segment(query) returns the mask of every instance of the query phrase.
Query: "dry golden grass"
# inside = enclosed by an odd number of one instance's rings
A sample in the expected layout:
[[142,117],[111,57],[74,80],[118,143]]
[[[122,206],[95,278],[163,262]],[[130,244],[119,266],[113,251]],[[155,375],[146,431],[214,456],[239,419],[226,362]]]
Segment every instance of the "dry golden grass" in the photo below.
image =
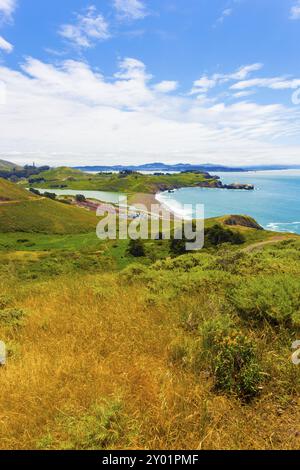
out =
[[[267,396],[251,405],[244,405],[234,399],[213,394],[209,377],[204,374],[198,376],[170,363],[168,351],[172,342],[181,340],[182,331],[178,325],[176,305],[153,305],[145,300],[148,292],[141,286],[121,285],[119,278],[109,274],[54,280],[47,283],[25,284],[17,291],[13,282],[0,282],[1,292],[27,313],[23,325],[15,327],[7,326],[0,327],[0,337],[8,343],[11,352],[7,366],[0,369],[0,449],[79,448],[93,447],[153,449],[248,449],[299,448],[299,437],[296,431],[300,416],[298,403],[291,404],[279,412],[277,402]],[[99,430],[91,417],[98,406],[112,416],[103,426],[105,436],[99,439]]]

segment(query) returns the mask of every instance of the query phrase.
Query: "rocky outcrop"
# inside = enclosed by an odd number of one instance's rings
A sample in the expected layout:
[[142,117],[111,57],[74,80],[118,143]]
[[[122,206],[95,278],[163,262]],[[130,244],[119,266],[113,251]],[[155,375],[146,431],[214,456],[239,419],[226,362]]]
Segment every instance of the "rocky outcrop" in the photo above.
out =
[[232,226],[240,226],[254,229],[259,230],[264,230],[254,219],[248,216],[236,215],[231,215],[227,217],[226,217],[223,222],[225,225]]
[[256,189],[254,187],[254,185],[248,184],[233,183],[231,184],[222,184],[222,188],[226,189],[243,190],[248,190],[248,191]]

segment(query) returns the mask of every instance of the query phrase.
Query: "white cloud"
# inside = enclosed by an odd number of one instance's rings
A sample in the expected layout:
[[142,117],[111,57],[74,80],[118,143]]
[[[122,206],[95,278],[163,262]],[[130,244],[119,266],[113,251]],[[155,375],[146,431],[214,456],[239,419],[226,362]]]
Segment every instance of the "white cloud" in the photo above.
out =
[[233,11],[233,9],[231,8],[227,8],[223,10],[222,13],[219,18],[218,18],[216,23],[223,23],[226,18],[232,15]]
[[17,4],[16,0],[0,0],[0,15],[3,15],[6,19],[10,18],[12,14],[16,8]]
[[60,35],[78,47],[87,48],[92,47],[95,41],[104,40],[110,37],[108,24],[104,18],[93,5],[86,10],[85,14],[76,14],[76,22],[73,24],[66,24],[62,25],[59,31]]
[[1,36],[0,37],[0,49],[7,53],[11,53],[13,50],[13,45],[11,44],[7,41]]
[[255,92],[251,90],[247,91],[243,91],[235,93],[234,92],[234,97],[237,98],[242,98],[253,95]]
[[231,81],[242,80],[246,78],[250,73],[260,70],[264,65],[260,63],[256,63],[244,66],[243,66],[238,69],[234,72],[229,74],[214,74],[211,78],[206,75],[203,76],[198,80],[194,82],[192,90],[190,92],[191,95],[198,94],[202,95],[207,93],[211,89],[220,84],[223,84],[231,80]]
[[244,89],[260,87],[263,88],[269,88],[275,90],[280,90],[295,89],[300,87],[300,79],[288,79],[284,77],[276,77],[274,78],[257,78],[249,80],[241,81],[231,86],[231,89],[238,90],[244,90]]
[[295,4],[293,5],[291,9],[291,13],[290,18],[294,20],[300,19],[300,0],[296,0]]
[[190,91],[190,95],[208,93],[209,89],[213,88],[217,85],[218,81],[218,79],[215,75],[213,78],[208,78],[207,76],[203,76],[198,80],[194,82],[192,90]]
[[263,105],[241,101],[228,105],[222,102],[213,104],[178,94],[163,94],[152,83],[152,77],[142,62],[133,58],[127,58],[122,61],[113,79],[107,78],[96,72],[86,63],[79,61],[66,61],[58,65],[48,64],[30,57],[23,65],[20,72],[4,66],[0,66],[0,77],[7,90],[7,102],[1,109],[0,154],[13,161],[24,163],[34,159],[37,163],[64,164],[71,165],[89,163],[129,163],[148,162],[159,159],[169,162],[187,161],[194,162],[212,161],[217,163],[242,164],[261,162],[282,163],[283,155],[286,162],[299,162],[300,111],[296,106],[287,107],[277,104]]
[[155,91],[162,93],[169,93],[176,90],[178,87],[178,82],[176,81],[169,81],[165,80],[167,81],[163,81],[157,84],[153,87]]
[[114,0],[114,6],[118,14],[119,18],[126,18],[130,20],[137,20],[145,18],[148,14],[146,7],[142,0]]

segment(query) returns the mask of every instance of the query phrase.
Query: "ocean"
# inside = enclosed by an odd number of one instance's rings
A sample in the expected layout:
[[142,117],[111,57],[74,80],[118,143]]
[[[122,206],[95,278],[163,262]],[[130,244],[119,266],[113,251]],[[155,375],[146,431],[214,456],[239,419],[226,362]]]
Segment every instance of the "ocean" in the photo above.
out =
[[225,173],[216,173],[221,179],[223,183],[247,183],[255,185],[255,191],[199,188],[184,188],[171,193],[160,193],[156,198],[178,214],[183,214],[187,218],[193,217],[194,213],[191,209],[184,210],[183,204],[204,204],[206,218],[221,216],[227,214],[243,214],[251,216],[266,229],[281,232],[290,232],[300,234],[300,170],[283,170],[281,171],[243,172]]

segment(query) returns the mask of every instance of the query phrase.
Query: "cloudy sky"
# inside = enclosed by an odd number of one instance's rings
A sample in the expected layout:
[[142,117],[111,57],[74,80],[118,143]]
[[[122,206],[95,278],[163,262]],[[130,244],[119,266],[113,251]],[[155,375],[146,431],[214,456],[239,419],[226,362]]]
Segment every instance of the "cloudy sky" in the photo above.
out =
[[233,164],[300,163],[300,0],[91,0],[0,0],[0,157],[20,163],[34,162],[54,165],[140,163],[153,161]]

